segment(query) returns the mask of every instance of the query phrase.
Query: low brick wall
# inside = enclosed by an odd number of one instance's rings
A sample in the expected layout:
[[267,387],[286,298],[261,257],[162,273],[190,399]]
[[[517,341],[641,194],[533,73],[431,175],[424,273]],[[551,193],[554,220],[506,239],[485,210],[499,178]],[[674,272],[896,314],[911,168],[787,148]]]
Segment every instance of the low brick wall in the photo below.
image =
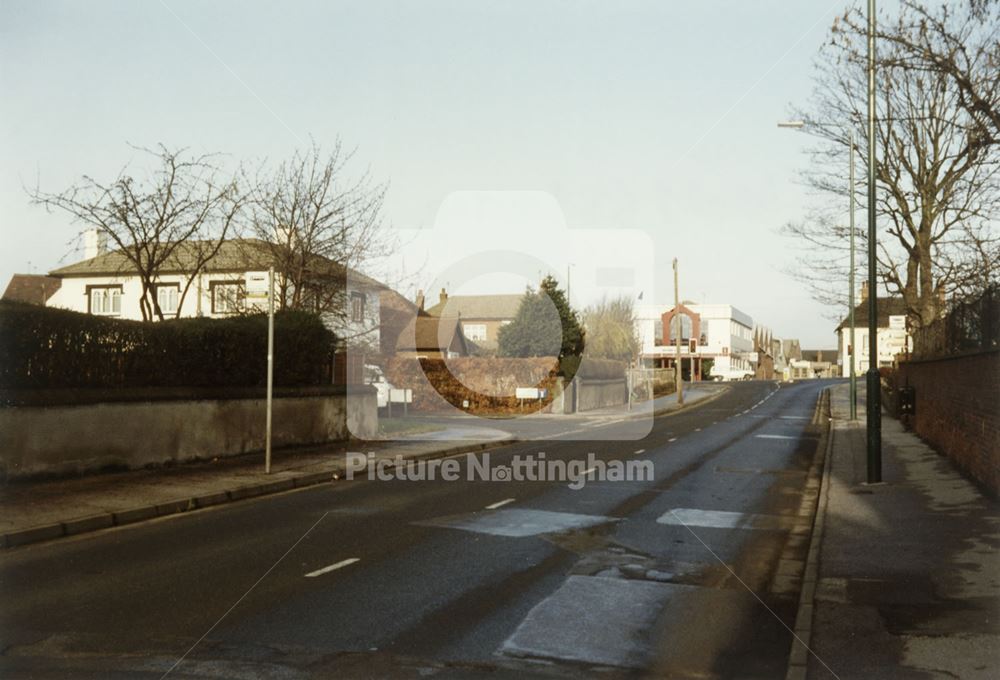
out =
[[985,353],[929,360],[909,361],[900,364],[895,380],[897,386],[909,385],[915,389],[916,413],[909,423],[918,435],[950,458],[963,470],[996,496],[1000,493],[1000,350]]
[[413,410],[420,412],[451,412],[456,408],[463,409],[463,401],[469,402],[466,410],[473,413],[510,414],[523,412],[525,407],[515,396],[517,387],[537,387],[549,390],[549,397],[541,403],[533,402],[526,407],[535,410],[547,407],[551,400],[556,381],[557,359],[553,357],[527,358],[466,357],[447,359],[418,359],[410,357],[394,357],[386,363],[386,377],[394,387],[413,389]]
[[[0,408],[0,476],[11,479],[43,475],[79,474],[112,467],[132,469],[153,465],[235,455],[264,450],[266,401],[258,398],[112,402],[49,406],[21,406]],[[315,444],[345,439],[351,436],[374,439],[378,428],[376,396],[373,388],[361,387],[334,394],[283,397],[274,399],[272,444],[275,448]]]

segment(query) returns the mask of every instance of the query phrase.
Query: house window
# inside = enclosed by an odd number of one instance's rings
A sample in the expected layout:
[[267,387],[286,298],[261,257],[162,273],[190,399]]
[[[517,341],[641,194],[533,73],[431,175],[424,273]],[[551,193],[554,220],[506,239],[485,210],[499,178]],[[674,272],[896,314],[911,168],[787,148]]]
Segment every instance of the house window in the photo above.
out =
[[242,311],[245,307],[245,285],[243,281],[213,281],[209,283],[211,298],[211,310],[213,314],[227,314]]
[[155,287],[157,299],[157,303],[161,312],[165,315],[174,315],[178,312],[179,298],[179,284],[159,284]]
[[87,286],[88,302],[88,312],[96,315],[117,316],[121,314],[121,305],[122,286]]
[[466,338],[475,341],[483,341],[487,340],[487,330],[485,324],[463,324],[463,331]]
[[351,292],[351,305],[350,309],[351,321],[355,323],[360,323],[364,321],[365,315],[365,303],[366,301],[364,293],[355,292]]

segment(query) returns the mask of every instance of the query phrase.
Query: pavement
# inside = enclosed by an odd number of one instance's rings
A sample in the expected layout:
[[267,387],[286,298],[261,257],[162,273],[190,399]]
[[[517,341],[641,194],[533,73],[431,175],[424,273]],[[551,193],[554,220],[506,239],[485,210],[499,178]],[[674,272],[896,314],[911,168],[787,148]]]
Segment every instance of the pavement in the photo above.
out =
[[788,678],[961,678],[965,680],[997,678],[1000,664],[1000,505],[959,473],[951,463],[892,418],[883,414],[883,484],[866,485],[866,449],[863,387],[857,422],[849,420],[848,385],[842,384],[831,388],[832,439],[796,626],[799,639],[792,652]]
[[317,448],[274,452],[271,473],[264,473],[264,453],[172,466],[41,481],[13,482],[0,487],[0,547],[9,548],[134,523],[245,499],[325,483],[344,476],[347,451],[371,452],[377,460],[401,457],[408,460],[427,459],[502,445],[511,436],[506,433],[482,429],[476,430],[444,431],[447,441],[356,442]]

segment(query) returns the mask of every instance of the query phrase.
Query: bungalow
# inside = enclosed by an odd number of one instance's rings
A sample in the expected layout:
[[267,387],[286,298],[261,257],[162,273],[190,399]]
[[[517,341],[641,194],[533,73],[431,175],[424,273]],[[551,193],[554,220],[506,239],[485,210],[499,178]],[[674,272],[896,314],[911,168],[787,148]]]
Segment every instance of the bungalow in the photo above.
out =
[[[234,239],[223,242],[196,274],[197,262],[204,262],[205,242],[181,243],[159,270],[154,287],[156,301],[165,318],[198,317],[224,317],[259,309],[266,305],[266,295],[254,298],[253,289],[248,296],[248,283],[254,279],[266,281],[267,269],[275,262],[268,243],[254,239]],[[142,282],[133,263],[121,250],[108,250],[106,237],[94,229],[85,234],[85,257],[82,261],[51,271],[48,275],[59,284],[45,301],[46,305],[107,317],[142,320]],[[347,308],[339,312],[323,307],[319,293],[313,293],[310,298],[328,326],[341,338],[349,343],[362,342],[378,347],[380,314],[379,309],[380,292],[387,288],[381,283],[323,257],[316,256],[307,264],[316,272],[317,290],[337,289],[345,292],[336,302]]]

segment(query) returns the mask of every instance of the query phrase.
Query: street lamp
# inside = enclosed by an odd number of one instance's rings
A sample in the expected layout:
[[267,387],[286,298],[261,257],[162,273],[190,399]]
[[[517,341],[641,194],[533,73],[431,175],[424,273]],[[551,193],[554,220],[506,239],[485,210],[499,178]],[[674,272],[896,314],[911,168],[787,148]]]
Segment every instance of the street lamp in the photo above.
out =
[[878,365],[877,316],[877,285],[875,187],[875,31],[876,14],[875,0],[868,0],[867,43],[867,123],[868,143],[867,156],[868,188],[868,269],[869,291],[868,297],[869,337],[869,365],[866,384],[867,446],[867,480],[869,484],[882,482],[881,439],[881,405],[880,378]]
[[[855,334],[855,213],[855,135],[853,126],[849,133],[848,145],[850,150],[849,175],[849,226],[850,234],[849,239],[850,247],[849,284],[849,349],[848,353],[850,384],[850,420],[857,420],[857,389],[855,353],[856,349]],[[798,120],[777,123],[779,128],[801,129],[807,126],[805,121]]]
[[[876,207],[875,202],[875,44],[876,0],[868,0],[867,17],[867,192],[868,279],[869,283],[868,304],[869,358],[866,380],[867,483],[876,484],[882,482],[881,403],[878,344],[877,259]],[[779,124],[780,127],[802,127],[801,123]]]

